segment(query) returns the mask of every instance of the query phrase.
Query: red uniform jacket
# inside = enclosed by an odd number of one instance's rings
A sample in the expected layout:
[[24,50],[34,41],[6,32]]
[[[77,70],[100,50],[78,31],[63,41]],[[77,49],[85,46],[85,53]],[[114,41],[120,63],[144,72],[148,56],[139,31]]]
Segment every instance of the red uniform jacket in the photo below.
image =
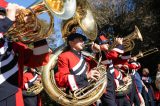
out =
[[[35,72],[33,72],[29,71],[28,73],[28,71],[24,73],[23,81],[24,83],[24,91],[26,91],[26,90],[34,85],[33,83],[38,80],[39,77],[40,79],[40,75],[39,75]],[[41,105],[41,100],[40,95],[31,96],[31,99],[30,96],[27,96],[23,95],[25,96],[24,101],[25,102],[27,102],[27,105],[32,105],[33,101],[35,105],[36,104],[38,105],[36,106],[41,106],[42,104]],[[34,100],[33,98],[34,96]],[[38,99],[38,103],[37,101]]]
[[[55,79],[59,87],[63,87],[68,88],[68,87],[73,91],[81,87],[87,86],[88,84],[87,76],[86,75],[87,71],[88,71],[92,68],[90,64],[91,63],[91,59],[87,58],[83,58],[85,57],[76,51],[72,50],[69,51],[65,52],[59,55],[58,60],[58,71],[55,76]],[[92,66],[96,66],[94,65],[95,63],[93,62]]]

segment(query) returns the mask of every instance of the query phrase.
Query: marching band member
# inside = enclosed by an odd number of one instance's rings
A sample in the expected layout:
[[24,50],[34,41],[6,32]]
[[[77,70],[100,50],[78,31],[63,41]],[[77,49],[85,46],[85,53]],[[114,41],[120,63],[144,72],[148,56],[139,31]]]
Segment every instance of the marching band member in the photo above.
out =
[[100,77],[100,73],[95,69],[91,69],[95,66],[96,66],[96,63],[89,58],[88,57],[84,57],[81,53],[81,51],[83,48],[84,41],[86,40],[86,37],[80,34],[76,33],[71,33],[67,38],[67,42],[68,46],[67,50],[60,54],[58,58],[58,71],[55,75],[55,79],[57,83],[58,86],[61,87],[69,89],[70,91],[74,91],[80,88],[88,85],[88,79],[91,79],[96,80]]
[[0,0],[0,106],[22,106],[24,105],[22,93],[23,83],[23,73],[24,65],[31,67],[36,67],[44,65],[48,62],[49,58],[49,49],[45,40],[38,41],[34,43],[34,47],[36,47],[32,50],[30,49],[25,45],[19,42],[13,42],[6,38],[4,35],[13,24],[16,19],[15,17],[16,13],[16,10],[20,7],[16,4],[7,3],[5,0]]
[[[102,63],[109,66],[108,67],[109,72],[107,74],[108,79],[107,92],[105,93],[104,94],[101,99],[102,103],[102,105],[112,105],[117,106],[115,105],[121,106],[126,105],[130,105],[130,101],[128,96],[126,95],[121,96],[121,97],[116,96],[115,89],[121,84],[119,83],[124,83],[128,81],[128,80],[122,72],[118,70],[124,70],[124,72],[126,71],[125,69],[129,67],[128,64],[126,64],[128,60],[131,56],[130,53],[128,56],[126,52],[124,55],[124,51],[122,43],[123,39],[124,38],[116,38],[116,42],[117,46],[109,51],[108,50],[108,44],[109,42],[107,38],[103,35],[102,35],[98,38],[101,42],[99,43],[101,47],[102,53],[105,52],[103,57],[102,59]],[[134,68],[131,66],[130,64],[130,68]],[[114,82],[115,84],[117,86],[114,86]],[[116,97],[116,101],[115,99],[115,95]]]
[[[127,67],[124,65],[127,61],[129,57],[130,59],[130,54],[127,54],[130,52],[124,53],[123,38],[117,38],[116,44],[117,44],[115,48],[114,48],[110,51],[108,52],[106,56],[107,56],[108,59],[112,60],[113,67],[112,70],[114,71],[113,76],[114,74],[115,89],[117,89],[120,85],[128,82],[129,81],[125,74],[124,75],[125,71],[123,70]],[[130,103],[129,97],[126,94],[118,95],[116,91],[115,94],[116,98],[116,102],[117,106],[128,106],[132,105]]]
[[116,76],[114,75],[118,75],[119,79],[120,78],[122,77],[121,73],[117,70],[115,70],[114,65],[117,61],[119,58],[119,54],[120,54],[124,53],[123,49],[123,45],[122,44],[123,38],[116,38],[115,42],[117,43],[116,47],[115,47],[110,50],[108,50],[109,46],[109,42],[110,42],[104,35],[100,35],[97,39],[98,43],[100,46],[100,48],[102,52],[102,61],[101,63],[107,66],[108,66],[109,73],[108,71],[107,73],[107,77],[108,81],[106,91],[101,98],[102,104],[103,106],[108,105],[108,106],[110,105],[117,106],[117,104],[115,98],[115,89],[116,89],[114,77]]
[[37,71],[37,69],[31,68],[28,67],[26,72],[24,73],[23,80],[24,86],[23,91],[24,105],[25,106],[39,106],[43,105],[41,103],[41,99],[39,94],[35,94],[31,92],[28,94],[27,93],[27,89],[31,88],[32,87],[37,84],[37,87],[41,82],[41,77]]
[[[136,70],[137,70],[141,67],[139,63],[137,62],[136,61],[136,57],[131,57],[130,51],[119,55],[120,59],[119,61],[119,59],[115,61],[114,65],[116,70],[115,69],[115,79],[116,85],[118,85],[119,87],[120,83],[128,84],[127,83],[129,80],[127,76],[129,75],[131,77],[132,81],[132,83],[129,91],[131,91],[127,93],[129,94],[122,95],[128,99],[125,102],[127,101],[129,106],[131,104],[132,105],[134,104],[144,106],[144,101],[142,96],[138,91],[137,86],[135,82],[135,79],[133,75],[134,75]],[[116,104],[122,104],[120,105],[126,104],[121,101],[124,101],[124,98],[117,96],[115,97],[120,100],[116,100],[118,101],[117,102],[119,101],[119,103]],[[117,73],[121,73],[122,74],[116,74]],[[121,75],[123,77],[118,77]],[[118,69],[118,72],[117,71]],[[130,104],[129,103],[130,101]]]
[[131,57],[127,63],[130,73],[130,74],[132,78],[132,88],[130,94],[127,95],[130,97],[131,104],[134,105],[132,104],[137,105],[143,106],[145,105],[144,100],[141,94],[142,90],[142,85],[141,78],[138,72],[137,72],[141,67],[140,63],[138,62],[137,61],[137,57]]
[[143,68],[142,71],[142,84],[143,86],[142,95],[145,101],[145,105],[148,106],[155,106],[154,101],[154,94],[153,89],[151,85],[152,81],[151,77],[149,75],[149,69],[147,68]]

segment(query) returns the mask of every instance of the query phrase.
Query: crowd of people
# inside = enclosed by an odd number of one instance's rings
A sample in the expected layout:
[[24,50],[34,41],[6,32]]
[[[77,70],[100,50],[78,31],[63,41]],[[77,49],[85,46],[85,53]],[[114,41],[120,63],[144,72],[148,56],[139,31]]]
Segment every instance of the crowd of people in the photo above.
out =
[[[66,41],[67,45],[66,49],[58,56],[57,65],[58,68],[55,74],[55,80],[58,87],[62,88],[66,88],[66,94],[70,91],[73,92],[78,89],[85,87],[89,85],[89,80],[97,81],[101,78],[100,73],[96,68],[98,64],[95,60],[99,60],[99,55],[102,54],[102,60],[99,62],[106,67],[107,84],[103,94],[100,98],[100,103],[94,103],[91,105],[104,106],[160,106],[160,62],[157,67],[157,72],[156,79],[151,78],[149,69],[147,68],[142,69],[142,74],[140,74],[141,66],[137,59],[137,57],[132,55],[130,51],[125,51],[123,39],[118,37],[114,39],[114,43],[106,36],[108,35],[101,34],[97,37],[95,41],[90,45],[89,50],[91,51],[95,58],[86,55],[81,53],[85,46],[85,42],[88,40],[86,36],[76,32],[74,26],[74,31],[70,33],[67,37]],[[16,4],[8,3],[2,0],[0,2],[0,106],[42,106],[40,94],[34,95],[31,94],[29,95],[26,93],[27,89],[33,86],[38,83],[41,83],[40,75],[36,72],[36,67],[43,66],[47,64],[49,60],[50,51],[47,45],[46,39],[34,42],[34,49],[29,49],[24,43],[11,41],[4,35],[13,24],[16,19],[16,11],[21,7]],[[24,73],[24,66],[27,66],[27,72]],[[116,44],[113,46],[110,44]],[[154,83],[156,87],[153,87]]]

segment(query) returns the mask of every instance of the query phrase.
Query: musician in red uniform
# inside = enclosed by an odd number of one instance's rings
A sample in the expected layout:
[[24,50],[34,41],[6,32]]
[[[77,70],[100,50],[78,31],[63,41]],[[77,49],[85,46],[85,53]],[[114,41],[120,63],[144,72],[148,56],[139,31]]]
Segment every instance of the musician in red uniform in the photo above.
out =
[[[125,76],[128,75],[131,77],[132,81],[131,87],[130,88],[128,94],[118,95],[116,96],[117,100],[117,104],[120,105],[127,104],[125,103],[127,100],[129,106],[129,100],[131,104],[134,104],[139,105],[144,103],[144,101],[141,94],[138,91],[137,86],[135,82],[135,76],[134,78],[135,71],[139,69],[141,67],[139,63],[137,62],[136,61],[136,57],[131,57],[130,51],[128,52],[126,52],[122,54],[118,54],[117,56],[120,57],[116,60],[115,58],[114,65],[115,69],[115,73],[114,75],[117,88],[120,84],[125,84],[125,83],[127,84],[129,80],[128,77]],[[116,55],[115,56],[116,58]]]
[[35,85],[37,85],[37,86],[41,84],[41,79],[40,72],[37,72],[39,71],[35,68],[34,70],[34,68],[30,68],[28,67],[26,72],[24,74],[23,80],[24,86],[23,91],[24,105],[27,106],[39,106],[43,105],[41,103],[41,98],[39,94],[35,94],[34,92],[27,92],[27,89],[29,89]]
[[[120,84],[124,83],[129,79],[125,78],[125,76],[126,72],[127,74],[128,69],[134,69],[136,68],[135,64],[131,63],[128,63],[128,59],[132,58],[131,57],[130,52],[126,52],[124,53],[123,45],[122,44],[123,38],[116,38],[115,42],[116,42],[117,45],[113,45],[116,46],[110,50],[108,50],[109,44],[107,43],[111,42],[103,35],[102,35],[98,38],[100,46],[102,53],[102,64],[107,65],[109,70],[107,74],[108,81],[107,90],[104,94],[101,99],[102,101],[102,105],[112,105],[116,106],[116,105],[120,106],[125,105],[130,105],[130,102],[128,96],[124,94],[124,95],[119,96],[115,94],[115,90]],[[115,101],[115,95],[116,97],[116,104]],[[117,86],[114,86],[114,82],[115,84]]]
[[76,33],[71,33],[67,38],[68,49],[61,54],[59,55],[58,60],[58,71],[55,76],[55,79],[59,87],[69,88],[69,90],[73,91],[85,86],[88,86],[88,79],[90,79],[97,80],[100,76],[99,72],[95,69],[91,69],[96,65],[90,58],[86,57],[85,57],[81,54],[81,50],[82,50],[84,46],[83,47],[84,42],[86,39],[86,37],[80,34]]
[[96,42],[100,45],[100,48],[102,52],[102,61],[101,63],[107,66],[108,69],[107,74],[107,78],[108,82],[107,85],[106,92],[102,95],[101,100],[103,106],[108,106],[112,105],[113,106],[117,106],[117,104],[115,98],[115,87],[114,74],[116,74],[113,63],[113,61],[117,60],[118,56],[118,53],[122,53],[121,54],[124,52],[123,49],[122,43],[123,39],[121,38],[116,38],[115,42],[117,43],[117,46],[111,49],[112,50],[107,50],[109,49],[109,45],[110,41],[105,35],[101,35],[97,38]]
[[129,92],[127,93],[123,93],[123,91],[121,95],[117,94],[116,97],[117,105],[122,106],[125,104],[131,105],[131,104],[135,103],[136,105],[140,105],[141,99],[142,101],[142,96],[138,93],[137,86],[136,87],[134,76],[131,75],[135,73],[135,70],[138,70],[140,68],[140,64],[139,64],[132,60],[136,57],[131,57],[130,51],[128,52],[124,52],[126,53],[120,54],[116,53],[115,58],[117,55],[118,59],[116,61],[116,59],[113,61],[114,65],[115,72],[114,76],[116,84],[117,89],[120,85],[124,84],[123,85],[127,84],[129,80],[127,76],[129,75],[132,81],[132,83],[129,88]]
[[137,61],[137,57],[132,57],[126,62],[125,66],[126,64],[126,69],[129,70],[129,74],[132,78],[132,87],[130,93],[128,95],[130,99],[132,106],[133,104],[136,105],[144,105],[144,100],[141,94],[142,87],[142,83],[141,78],[138,72],[137,72],[141,67],[140,63]]
[[44,65],[48,62],[49,56],[48,49],[49,51],[49,49],[45,40],[42,40],[34,43],[34,47],[36,47],[32,50],[30,49],[25,45],[19,42],[13,42],[6,38],[4,35],[13,24],[15,20],[16,11],[19,7],[18,5],[9,3],[9,4],[5,1],[4,0],[0,0],[0,10],[2,14],[0,14],[0,106],[23,106],[24,104],[22,95],[23,81],[23,75],[24,65],[31,67],[36,67]]

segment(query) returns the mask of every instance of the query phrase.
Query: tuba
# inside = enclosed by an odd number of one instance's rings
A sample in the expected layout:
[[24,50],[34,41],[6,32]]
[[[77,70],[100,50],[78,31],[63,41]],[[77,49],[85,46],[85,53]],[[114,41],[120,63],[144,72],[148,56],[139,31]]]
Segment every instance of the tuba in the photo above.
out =
[[79,89],[75,91],[71,94],[67,94],[61,89],[57,86],[54,77],[54,72],[53,68],[54,68],[57,62],[58,56],[58,55],[62,53],[65,48],[66,44],[63,44],[63,45],[57,48],[51,56],[49,63],[45,66],[43,67],[42,76],[42,81],[44,89],[50,97],[52,99],[58,103],[65,106],[80,106],[84,105],[87,106],[93,103],[101,97],[106,87],[107,80],[106,79],[106,67],[101,65],[96,69],[100,71],[101,77],[99,80],[100,81],[95,82],[89,81],[90,85],[86,87],[82,88]]
[[127,82],[123,84],[118,86],[115,91],[116,92],[116,96],[123,96],[130,93],[130,92],[132,88],[132,79],[130,75],[127,75],[126,78],[128,79]]
[[[58,56],[60,54],[65,50],[66,44],[63,44],[63,45],[57,48],[51,56],[50,59],[49,63],[45,66],[43,67],[42,76],[42,81],[44,89],[50,97],[50,98],[64,106],[69,106],[73,105],[74,106],[80,106],[85,105],[85,106],[89,105],[93,103],[101,97],[103,93],[107,83],[106,72],[106,67],[101,65],[98,65],[97,70],[99,70],[101,77],[98,82],[89,81],[90,85],[86,87],[78,89],[72,93],[66,94],[63,89],[60,89],[56,84],[54,77],[54,72],[53,68],[54,68],[57,62]],[[97,33],[97,24],[95,23],[94,18],[90,9],[89,6],[88,2],[84,0],[78,0],[77,3],[77,8],[75,16],[69,20],[67,20],[62,29],[63,29],[62,32],[63,38],[65,38],[71,33],[69,32],[68,34],[68,30],[71,25],[73,25],[81,27],[84,32],[89,39],[94,40],[96,39]],[[88,23],[88,20],[92,21]]]
[[[32,86],[26,90],[23,90],[23,94],[26,96],[35,96],[42,92],[43,88],[43,86],[42,81],[39,81]],[[41,76],[41,72],[40,72],[36,70],[35,71],[36,74]],[[25,70],[24,73],[26,72]]]
[[73,27],[77,28],[78,27],[82,28],[83,31],[88,38],[93,41],[94,40],[96,39],[97,35],[97,25],[95,21],[94,16],[92,13],[91,8],[89,4],[86,0],[77,0],[77,8],[75,14],[75,16],[68,20],[63,21],[62,30],[62,34],[64,38],[68,36],[68,35],[73,32],[69,31],[72,30],[69,28]]
[[35,84],[31,87],[27,89],[26,94],[30,96],[30,95],[35,96],[33,95],[37,95],[42,92],[43,88],[43,84],[41,83],[37,83]]
[[[7,36],[12,35],[11,37],[12,37],[11,39],[15,41],[19,40],[24,43],[29,43],[43,39],[47,37],[52,33],[53,23],[53,14],[63,19],[67,19],[71,18],[74,14],[76,9],[76,0],[66,0],[65,2],[61,0],[42,0],[39,2],[34,4],[30,7],[26,9],[19,9],[16,14],[16,21],[14,24],[5,35]],[[48,25],[46,25],[44,21],[40,20],[37,16],[43,13],[48,13],[48,14],[50,18],[50,24]],[[47,27],[48,26],[50,27]]]

